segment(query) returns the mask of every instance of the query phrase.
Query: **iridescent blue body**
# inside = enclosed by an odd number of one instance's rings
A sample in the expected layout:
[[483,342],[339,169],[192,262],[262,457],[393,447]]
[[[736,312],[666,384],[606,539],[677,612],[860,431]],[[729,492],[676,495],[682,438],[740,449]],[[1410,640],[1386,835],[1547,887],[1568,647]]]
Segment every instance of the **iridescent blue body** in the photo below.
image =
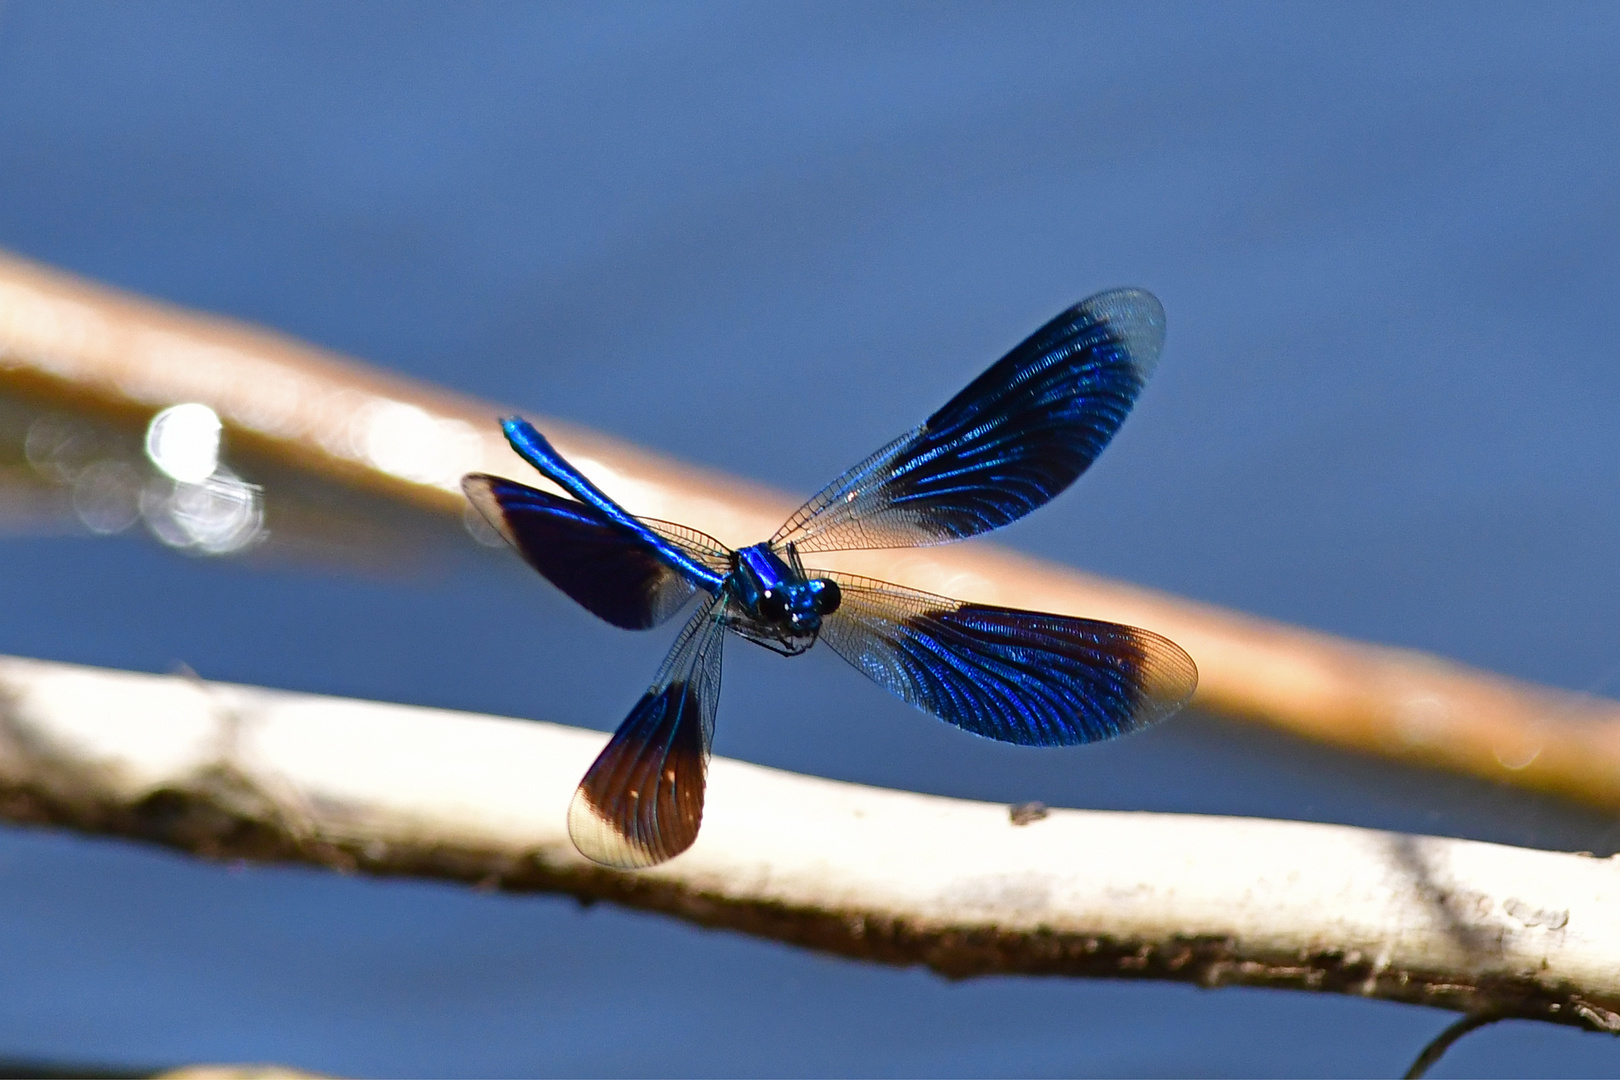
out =
[[800,556],[810,552],[943,543],[985,532],[1023,516],[1067,487],[1096,457],[1124,419],[1157,358],[1163,337],[1163,308],[1146,292],[1116,289],[1076,304],[1029,337],[923,423],[846,472],[797,511],[770,540],[733,550],[697,530],[628,513],[565,460],[533,426],[515,416],[502,422],[508,441],[523,458],[573,498],[562,498],[501,477],[473,473],[462,481],[470,501],[538,571],[586,608],[616,626],[642,630],[664,623],[699,593],[707,597],[683,628],[656,678],[587,773],[569,810],[570,833],[582,853],[601,864],[626,868],[651,865],[684,851],[698,836],[726,631],[791,657],[823,640],[857,669],[907,702],[977,735],[1027,745],[1071,745],[1113,737],[1165,718],[1186,702],[1196,685],[1196,666],[1181,648],[1149,631],[1104,621],[968,603],[834,571],[806,570]]

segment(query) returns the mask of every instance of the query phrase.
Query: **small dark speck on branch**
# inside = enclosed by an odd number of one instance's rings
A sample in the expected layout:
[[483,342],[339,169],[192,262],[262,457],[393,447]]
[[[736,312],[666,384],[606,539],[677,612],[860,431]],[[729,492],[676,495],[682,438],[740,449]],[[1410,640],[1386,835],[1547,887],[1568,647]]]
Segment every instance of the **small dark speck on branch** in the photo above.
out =
[[1030,801],[1014,804],[1009,807],[1009,816],[1011,823],[1015,826],[1024,826],[1048,817],[1049,813],[1048,807],[1043,803],[1036,801]]

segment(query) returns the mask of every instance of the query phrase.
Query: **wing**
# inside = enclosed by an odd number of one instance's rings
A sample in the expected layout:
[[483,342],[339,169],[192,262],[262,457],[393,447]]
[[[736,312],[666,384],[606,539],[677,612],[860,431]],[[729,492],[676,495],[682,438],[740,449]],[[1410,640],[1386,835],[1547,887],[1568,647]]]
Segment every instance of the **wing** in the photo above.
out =
[[719,616],[724,600],[713,600],[691,618],[664,662],[656,680],[628,715],[581,781],[568,810],[569,833],[578,851],[596,863],[625,870],[653,865],[681,853],[695,841],[701,824],[707,766],[720,683],[724,628]]
[[[646,629],[665,622],[690,599],[698,587],[658,558],[651,546],[595,509],[577,501],[553,495],[504,478],[483,474],[468,474],[461,484],[470,502],[535,569],[587,609],[611,624],[629,629]],[[643,523],[699,560],[723,573],[729,570],[729,552],[713,538],[683,526],[649,520]]]
[[1150,631],[1109,622],[967,603],[850,575],[812,571],[813,576],[833,577],[841,589],[841,606],[823,619],[820,639],[869,677],[909,703],[973,733],[1006,742],[1045,746],[1080,744],[1115,737],[1170,716],[1189,700],[1198,682],[1194,661],[1176,644]]
[[771,541],[777,549],[792,544],[801,552],[929,545],[960,539],[1003,526],[1037,508],[1068,487],[1100,453],[1125,418],[1157,360],[1164,336],[1164,312],[1157,299],[1143,290],[1123,289],[1098,294],[1060,314],[992,366],[925,422],[845,473],[796,512]]

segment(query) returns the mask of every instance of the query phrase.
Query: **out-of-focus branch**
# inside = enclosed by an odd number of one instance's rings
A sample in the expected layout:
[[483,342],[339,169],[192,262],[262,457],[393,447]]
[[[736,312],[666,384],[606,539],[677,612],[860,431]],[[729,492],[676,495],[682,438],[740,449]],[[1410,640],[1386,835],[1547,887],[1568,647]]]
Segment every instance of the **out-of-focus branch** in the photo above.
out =
[[1235,984],[1328,991],[1620,1031],[1620,860],[1316,824],[1159,814],[1068,811],[1013,816],[1006,807],[838,783],[720,759],[712,763],[704,832],[687,854],[645,872],[615,873],[584,861],[566,838],[565,811],[573,788],[606,736],[558,726],[0,657],[0,816],[150,840],[213,857],[294,860],[377,874],[434,876],[516,891],[546,891],[617,902],[844,956],[897,965],[923,965],[949,977],[1010,973],[1166,979],[1212,987]]
[[[1100,617],[1142,625],[1175,639],[1195,658],[1202,677],[1195,704],[1224,715],[1260,721],[1334,745],[1454,770],[1564,796],[1606,810],[1620,809],[1620,704],[1531,686],[1413,652],[1364,645],[1114,582],[975,543],[938,548],[845,556],[844,568],[967,599]],[[275,334],[125,296],[15,258],[0,256],[0,383],[89,409],[143,417],[178,401],[203,401],[223,416],[232,438],[317,473],[449,513],[463,509],[456,479],[478,468],[538,482],[504,446],[493,419],[506,410],[344,360]],[[557,446],[607,491],[635,512],[694,525],[731,543],[752,542],[773,532],[796,501],[750,484],[688,467],[561,422],[540,420]]]

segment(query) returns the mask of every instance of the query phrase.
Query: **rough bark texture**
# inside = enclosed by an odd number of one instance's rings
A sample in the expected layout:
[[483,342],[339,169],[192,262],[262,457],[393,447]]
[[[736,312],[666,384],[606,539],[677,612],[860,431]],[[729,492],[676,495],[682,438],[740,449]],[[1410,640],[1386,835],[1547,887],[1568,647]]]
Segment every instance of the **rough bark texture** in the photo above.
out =
[[0,658],[0,815],[13,821],[136,838],[212,858],[311,863],[350,873],[445,878],[489,889],[570,894],[585,903],[604,900],[855,959],[927,967],[951,979],[1005,973],[1174,980],[1209,987],[1244,985],[1343,993],[1620,1032],[1620,861],[1335,826],[1228,818],[1051,810],[1042,817],[1000,806],[865,788],[716,759],[703,835],[688,854],[639,874],[608,871],[582,860],[567,841],[563,815],[573,788],[605,736],[551,725]]

